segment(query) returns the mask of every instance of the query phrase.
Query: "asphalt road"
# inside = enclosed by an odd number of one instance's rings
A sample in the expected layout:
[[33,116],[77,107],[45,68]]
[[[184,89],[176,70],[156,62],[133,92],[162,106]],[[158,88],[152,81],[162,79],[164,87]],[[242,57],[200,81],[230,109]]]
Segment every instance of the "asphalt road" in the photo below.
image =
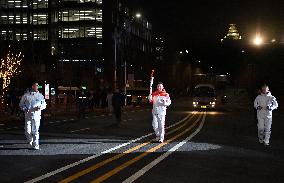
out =
[[258,182],[284,182],[283,170],[284,166],[284,134],[282,133],[284,112],[275,111],[273,120],[271,146],[265,147],[257,142],[256,131],[256,125],[253,111],[246,108],[236,110],[232,105],[223,106],[214,111],[192,111],[190,98],[184,98],[173,101],[173,105],[168,110],[167,120],[166,141],[162,143],[158,143],[153,140],[154,136],[151,126],[151,109],[146,107],[142,108],[135,108],[123,114],[123,122],[121,127],[117,128],[112,127],[114,120],[113,115],[103,115],[89,114],[88,119],[80,120],[70,117],[46,121],[40,132],[40,146],[41,150],[35,151],[28,146],[23,134],[23,128],[22,124],[0,125],[0,182],[105,182],[148,182],[161,182],[165,183],[180,182],[201,183],[206,182],[249,182],[253,183]]

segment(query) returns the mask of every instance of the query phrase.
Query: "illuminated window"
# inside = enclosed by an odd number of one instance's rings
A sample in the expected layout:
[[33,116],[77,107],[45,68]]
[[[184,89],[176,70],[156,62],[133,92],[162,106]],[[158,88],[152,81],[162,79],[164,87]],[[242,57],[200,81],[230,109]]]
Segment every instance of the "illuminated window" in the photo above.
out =
[[100,22],[102,21],[102,10],[100,9],[85,9],[83,10],[63,10],[59,11],[59,16],[58,14],[59,21],[79,21],[92,20],[96,20]]
[[85,34],[87,38],[88,37],[93,37],[102,38],[102,27],[87,27],[86,30]]
[[64,27],[60,29],[59,30],[59,38],[78,38],[79,36],[79,27]]
[[33,4],[33,9],[44,8],[48,8],[48,0],[34,0],[32,6]]
[[35,31],[34,29],[33,35],[33,39],[36,40],[47,40],[48,38],[48,31],[45,29],[36,29]]
[[32,24],[36,25],[39,24],[47,24],[48,22],[48,15],[45,13],[40,13],[36,14],[33,14],[32,18],[31,22],[32,20]]
[[59,2],[68,2],[81,3],[88,3],[93,2],[100,1],[102,0],[62,0]]

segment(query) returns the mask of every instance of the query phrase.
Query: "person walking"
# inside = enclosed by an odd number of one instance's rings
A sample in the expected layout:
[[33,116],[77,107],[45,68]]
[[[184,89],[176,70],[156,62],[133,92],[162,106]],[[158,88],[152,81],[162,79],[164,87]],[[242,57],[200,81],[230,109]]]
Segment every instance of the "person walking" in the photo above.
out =
[[118,90],[120,89],[116,89],[114,93],[113,94],[112,101],[113,111],[116,119],[116,123],[113,125],[119,127],[121,123],[122,111],[122,107],[124,104],[124,95]]
[[77,105],[78,103],[79,115],[79,119],[85,119],[85,114],[87,103],[87,98],[84,92],[85,91],[81,91],[80,95],[78,96]]
[[112,102],[113,92],[109,89],[107,95],[107,99],[108,111],[110,114],[113,110]]

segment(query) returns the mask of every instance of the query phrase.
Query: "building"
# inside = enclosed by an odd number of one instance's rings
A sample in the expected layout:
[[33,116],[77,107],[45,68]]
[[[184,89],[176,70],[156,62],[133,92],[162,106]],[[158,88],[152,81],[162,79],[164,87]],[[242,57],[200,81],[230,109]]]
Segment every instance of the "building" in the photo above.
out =
[[109,8],[105,8],[106,12],[105,13],[107,21],[104,22],[106,28],[104,36],[104,50],[113,50],[105,55],[105,62],[109,67],[104,67],[109,70],[107,72],[106,70],[109,82],[114,84],[114,87],[124,87],[128,83],[132,84],[136,80],[148,81],[149,76],[154,60],[154,48],[152,24],[143,17],[140,13],[130,10],[127,6],[126,1],[121,0],[116,3],[112,3],[115,1],[108,1],[105,5]]
[[236,24],[229,24],[229,27],[228,32],[225,37],[221,39],[221,42],[229,40],[241,40],[242,38],[243,37],[239,34]]
[[164,59],[165,42],[165,39],[162,37],[156,37],[155,40],[155,56],[156,62],[161,63]]
[[87,85],[92,88],[101,87],[102,82],[109,86],[116,82],[119,85],[126,83],[128,74],[135,73],[136,79],[144,79],[153,59],[152,25],[142,17],[136,17],[134,13],[130,11],[125,0],[46,0],[1,0],[0,5],[0,29],[1,35],[0,39],[1,45],[0,51],[3,56],[5,47],[12,45],[19,47],[25,54],[25,69],[30,76],[39,80],[53,82],[57,85],[75,85],[73,86]]

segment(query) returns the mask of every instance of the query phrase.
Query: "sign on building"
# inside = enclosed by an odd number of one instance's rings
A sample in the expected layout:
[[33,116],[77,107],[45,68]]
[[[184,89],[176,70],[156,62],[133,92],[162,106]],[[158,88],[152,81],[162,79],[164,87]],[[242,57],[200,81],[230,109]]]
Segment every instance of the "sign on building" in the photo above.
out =
[[49,84],[45,84],[45,99],[49,100],[47,99],[51,98],[49,96],[50,91],[49,93]]

